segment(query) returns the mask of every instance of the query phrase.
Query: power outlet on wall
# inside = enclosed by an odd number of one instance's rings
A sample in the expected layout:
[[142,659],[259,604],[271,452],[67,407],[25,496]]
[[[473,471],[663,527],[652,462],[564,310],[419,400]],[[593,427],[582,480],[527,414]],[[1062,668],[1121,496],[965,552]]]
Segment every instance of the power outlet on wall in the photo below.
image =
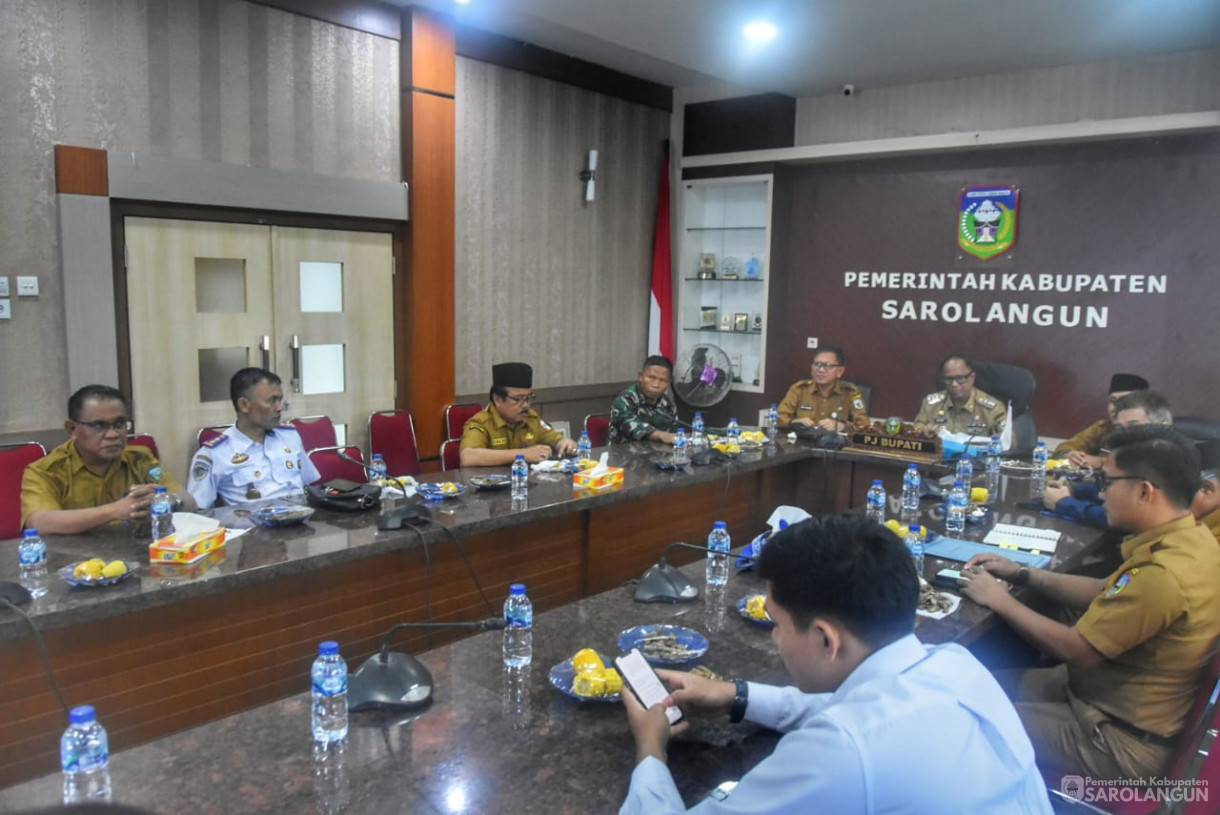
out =
[[814,337],[807,337],[807,349],[816,349],[818,346],[818,338]]
[[11,301],[8,299],[0,299],[0,320],[6,320],[11,319]]

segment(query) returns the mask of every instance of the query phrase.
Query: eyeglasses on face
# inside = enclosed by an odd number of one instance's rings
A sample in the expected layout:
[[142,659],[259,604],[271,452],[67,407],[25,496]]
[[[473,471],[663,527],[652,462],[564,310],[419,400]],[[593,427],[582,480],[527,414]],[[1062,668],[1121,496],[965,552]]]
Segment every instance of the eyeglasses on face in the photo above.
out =
[[1100,493],[1106,491],[1111,484],[1116,481],[1126,480],[1137,481],[1147,481],[1155,486],[1158,486],[1149,479],[1142,476],[1134,475],[1112,476],[1107,475],[1104,471],[1100,469],[1094,472],[1093,479]]
[[533,403],[536,397],[535,393],[528,393],[530,394],[515,395],[511,395],[504,397],[506,401],[519,405]]
[[840,363],[818,362],[812,362],[812,368],[819,370],[826,370],[840,367]]
[[966,383],[974,376],[974,372],[962,375],[946,376],[944,378],[947,383],[960,385]]
[[100,421],[82,422],[78,421],[74,423],[79,426],[86,427],[98,434],[104,434],[108,431],[113,431],[122,435],[130,435],[133,430],[133,425],[132,420],[124,418],[110,422]]

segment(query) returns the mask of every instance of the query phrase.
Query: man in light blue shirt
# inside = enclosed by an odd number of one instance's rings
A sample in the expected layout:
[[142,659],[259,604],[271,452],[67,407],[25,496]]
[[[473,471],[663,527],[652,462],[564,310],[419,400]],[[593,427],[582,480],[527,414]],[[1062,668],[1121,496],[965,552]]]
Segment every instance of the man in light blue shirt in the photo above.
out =
[[[785,733],[772,754],[747,773],[727,796],[703,800],[690,811],[701,813],[806,813],[907,812],[1051,813],[1047,792],[1034,763],[1034,751],[1013,706],[989,672],[959,645],[923,646],[913,634],[918,584],[913,564],[902,543],[886,529],[863,517],[812,518],[775,535],[764,548],[757,569],[767,583],[767,610],[775,624],[773,634],[785,666],[797,686],[782,688],[755,683],[712,681],[686,673],[658,671],[674,690],[666,700],[694,716],[730,715],[730,722],[745,719]],[[661,703],[646,711],[629,692],[623,697],[637,748],[637,763],[622,813],[663,813],[687,811],[665,762],[670,729]]]

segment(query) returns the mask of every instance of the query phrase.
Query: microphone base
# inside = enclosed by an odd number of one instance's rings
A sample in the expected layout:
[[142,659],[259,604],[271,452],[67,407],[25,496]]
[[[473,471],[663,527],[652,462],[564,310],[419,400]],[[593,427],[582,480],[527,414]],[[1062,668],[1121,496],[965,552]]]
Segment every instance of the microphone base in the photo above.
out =
[[638,583],[634,597],[636,602],[647,603],[673,603],[692,602],[699,597],[699,589],[679,569],[667,563],[658,563],[649,568]]
[[386,661],[382,662],[377,653],[348,676],[348,709],[352,712],[367,710],[411,710],[423,707],[430,703],[433,691],[433,679],[428,669],[414,656],[399,652],[389,652]]

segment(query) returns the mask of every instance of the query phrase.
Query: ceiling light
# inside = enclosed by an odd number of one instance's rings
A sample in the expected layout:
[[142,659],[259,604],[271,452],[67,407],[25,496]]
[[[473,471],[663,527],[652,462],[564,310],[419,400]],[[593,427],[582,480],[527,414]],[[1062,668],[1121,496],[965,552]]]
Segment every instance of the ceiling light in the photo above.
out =
[[760,44],[770,41],[776,36],[778,32],[775,26],[769,22],[760,20],[752,22],[746,25],[743,30],[747,39],[753,43]]

